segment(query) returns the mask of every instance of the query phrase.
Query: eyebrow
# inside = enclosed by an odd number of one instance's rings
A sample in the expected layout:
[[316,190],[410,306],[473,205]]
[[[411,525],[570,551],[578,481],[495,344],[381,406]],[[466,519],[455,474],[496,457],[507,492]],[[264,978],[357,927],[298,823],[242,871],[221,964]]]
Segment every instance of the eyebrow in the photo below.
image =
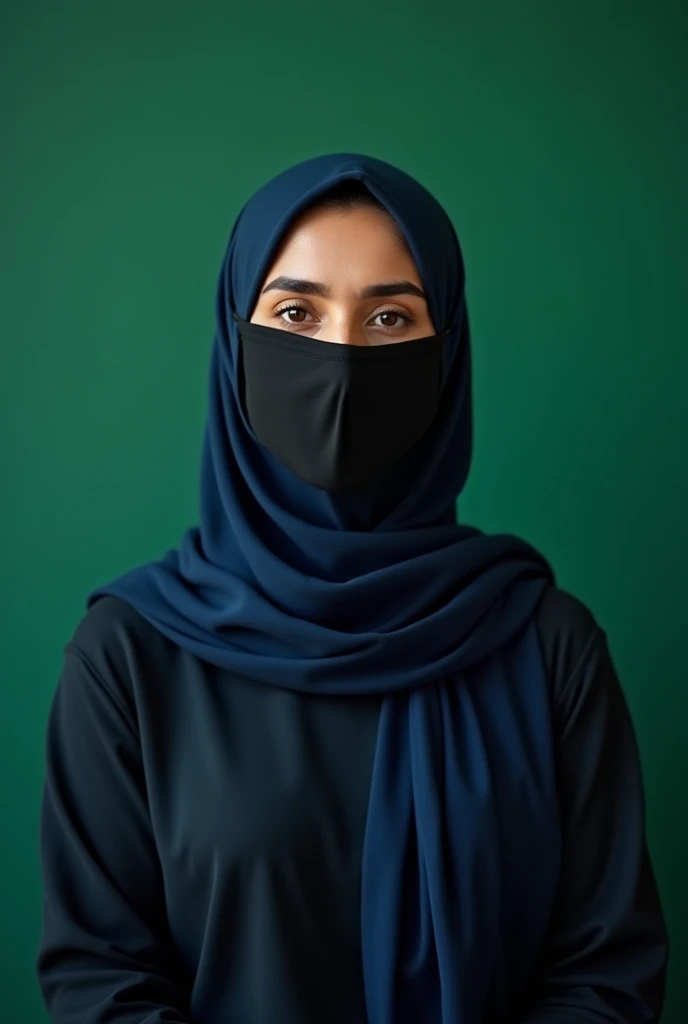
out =
[[[315,295],[328,299],[331,295],[331,289],[323,283],[283,276],[278,276],[263,289],[262,294],[274,289]],[[426,300],[425,292],[407,279],[393,282],[368,285],[359,293],[359,298],[364,299],[374,297],[387,297],[395,295],[410,294]]]

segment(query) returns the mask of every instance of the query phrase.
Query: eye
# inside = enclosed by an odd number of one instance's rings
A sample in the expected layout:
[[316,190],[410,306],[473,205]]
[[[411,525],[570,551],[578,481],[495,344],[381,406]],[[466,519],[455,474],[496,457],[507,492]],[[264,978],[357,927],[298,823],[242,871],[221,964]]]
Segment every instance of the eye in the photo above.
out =
[[[274,313],[275,318],[280,319],[283,324],[287,325],[291,324],[296,325],[300,325],[306,323],[306,318],[308,311],[305,307],[293,303],[287,306],[283,306]],[[294,314],[303,314],[303,316],[295,317],[291,315]]]
[[414,319],[409,315],[394,309],[389,309],[378,312],[373,319],[381,318],[388,321],[391,319],[395,321],[394,323],[384,322],[378,325],[384,330],[394,331],[406,328],[414,323]]

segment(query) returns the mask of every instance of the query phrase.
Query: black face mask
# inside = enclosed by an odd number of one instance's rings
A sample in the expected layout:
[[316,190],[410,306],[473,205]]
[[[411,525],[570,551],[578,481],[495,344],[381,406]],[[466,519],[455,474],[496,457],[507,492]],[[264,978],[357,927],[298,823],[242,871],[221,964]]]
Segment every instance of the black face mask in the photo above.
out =
[[236,315],[242,347],[244,408],[256,437],[289,469],[311,485],[333,492],[361,486],[393,466],[423,437],[436,416],[441,388],[443,342],[449,331],[421,339],[366,347],[327,342],[240,320]]

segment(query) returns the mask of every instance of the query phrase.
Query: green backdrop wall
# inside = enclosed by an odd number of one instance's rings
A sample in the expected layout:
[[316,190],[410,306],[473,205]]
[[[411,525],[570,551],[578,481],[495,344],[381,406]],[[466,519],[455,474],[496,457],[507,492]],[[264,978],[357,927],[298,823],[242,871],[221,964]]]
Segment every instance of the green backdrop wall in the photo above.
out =
[[634,718],[643,755],[651,847],[672,935],[672,962],[665,1022],[679,1024],[687,1011],[688,904],[686,596],[686,505],[688,347],[685,327],[688,152],[686,129],[688,6],[680,0],[505,1],[297,3],[65,2],[4,0],[0,33],[3,115],[0,411],[2,664],[0,727],[3,839],[0,845],[0,1006],[7,1021],[46,1022],[33,971],[41,907],[37,839],[45,719],[66,643],[93,585],[172,546],[196,515],[196,489],[216,277],[232,220],[251,191],[286,165],[321,152],[356,149],[396,162],[425,182],[454,217],[465,251],[475,364],[476,444],[473,471],[460,516],[484,528],[519,532],[550,554],[563,585],[588,602],[606,629]]

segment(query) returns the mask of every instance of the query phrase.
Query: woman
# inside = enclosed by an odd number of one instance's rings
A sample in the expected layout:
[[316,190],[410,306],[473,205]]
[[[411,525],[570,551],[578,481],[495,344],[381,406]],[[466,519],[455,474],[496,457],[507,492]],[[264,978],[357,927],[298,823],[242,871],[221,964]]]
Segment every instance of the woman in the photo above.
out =
[[281,173],[249,199],[233,228],[219,279],[198,527],[188,530],[177,549],[94,592],[71,641],[50,713],[41,831],[45,910],[37,968],[45,1002],[58,1024],[193,1022],[200,1024],[467,1024],[510,1022],[658,1021],[663,997],[668,942],[645,837],[642,782],[635,735],[602,630],[584,604],[558,588],[546,560],[524,541],[457,524],[454,504],[468,473],[471,449],[470,349],[462,257],[453,228],[441,206],[415,180],[381,160],[341,153],[312,159]]

